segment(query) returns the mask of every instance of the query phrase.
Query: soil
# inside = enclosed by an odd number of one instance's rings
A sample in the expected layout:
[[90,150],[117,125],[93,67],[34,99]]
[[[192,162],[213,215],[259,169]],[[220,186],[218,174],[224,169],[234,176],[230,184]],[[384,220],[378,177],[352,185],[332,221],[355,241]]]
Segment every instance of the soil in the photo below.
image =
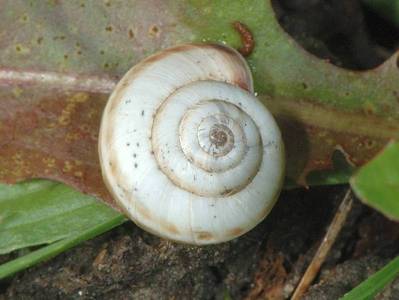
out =
[[[36,266],[0,283],[0,299],[141,299],[287,299],[292,292],[312,257],[339,203],[348,186],[334,186],[284,191],[275,207],[267,218],[251,232],[233,241],[216,246],[196,247],[178,244],[160,239],[141,230],[130,222],[64,253],[49,261]],[[339,66],[356,70],[373,68],[385,60],[399,45],[399,30],[362,6],[358,0],[281,0],[274,3],[276,14],[283,27],[308,51]],[[345,226],[314,284],[306,295],[304,299],[337,299],[381,267],[399,253],[399,224],[391,222],[375,211],[356,201]],[[399,279],[379,294],[378,299],[399,299]],[[17,254],[0,257],[0,263]]]

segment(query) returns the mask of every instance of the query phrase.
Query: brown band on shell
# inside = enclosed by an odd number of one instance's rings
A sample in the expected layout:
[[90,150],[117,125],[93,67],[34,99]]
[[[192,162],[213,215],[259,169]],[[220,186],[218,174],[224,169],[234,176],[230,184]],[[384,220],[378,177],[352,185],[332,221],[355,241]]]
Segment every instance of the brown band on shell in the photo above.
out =
[[211,240],[215,238],[214,235],[210,232],[204,231],[200,231],[198,232],[194,232],[196,237],[198,240],[207,241]]
[[243,228],[235,227],[237,228],[233,228],[229,230],[228,229],[227,235],[233,237],[237,237],[245,233],[247,229]]
[[236,21],[232,23],[232,24],[235,30],[239,33],[241,37],[242,47],[237,50],[245,57],[249,56],[252,53],[255,46],[255,42],[252,34],[248,27],[244,24],[238,21]]

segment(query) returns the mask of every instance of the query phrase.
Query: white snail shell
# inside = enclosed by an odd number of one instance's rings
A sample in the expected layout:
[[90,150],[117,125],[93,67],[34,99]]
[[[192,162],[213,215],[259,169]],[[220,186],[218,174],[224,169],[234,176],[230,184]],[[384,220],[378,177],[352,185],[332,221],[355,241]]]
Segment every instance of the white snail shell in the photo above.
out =
[[280,132],[271,114],[253,95],[252,77],[246,62],[236,50],[221,45],[197,44],[188,44],[165,50],[149,57],[129,70],[116,87],[107,104],[103,114],[99,139],[99,153],[104,181],[112,195],[129,217],[142,228],[164,238],[191,244],[211,244],[230,240],[247,232],[264,219],[277,199],[282,185],[284,173],[284,149]]

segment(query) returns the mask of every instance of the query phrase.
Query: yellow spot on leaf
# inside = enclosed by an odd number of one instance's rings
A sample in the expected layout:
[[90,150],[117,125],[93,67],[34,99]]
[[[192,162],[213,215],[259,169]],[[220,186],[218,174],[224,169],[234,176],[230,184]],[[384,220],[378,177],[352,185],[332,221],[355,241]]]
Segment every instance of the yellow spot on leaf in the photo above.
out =
[[48,158],[44,158],[42,159],[43,163],[45,163],[47,167],[52,168],[56,165],[55,164],[56,160],[55,159],[51,157],[46,157]]
[[376,111],[375,105],[374,104],[370,102],[366,102],[363,106],[363,110],[366,114],[371,115],[369,114],[374,114]]
[[77,132],[68,132],[66,135],[65,139],[67,143],[73,142],[74,141],[79,140],[80,136]]
[[16,97],[20,97],[23,91],[22,89],[18,87],[14,87],[12,90],[13,95]]
[[20,19],[22,22],[28,22],[29,20],[29,16],[25,14],[21,16]]
[[63,111],[62,115],[61,116],[58,120],[59,124],[63,126],[65,126],[69,125],[70,121],[71,121],[70,114],[70,113]]
[[87,133],[90,132],[90,128],[88,124],[82,124],[81,123],[80,128],[82,131]]
[[17,44],[15,47],[15,51],[19,54],[28,54],[30,53],[30,49],[29,48],[24,46],[21,44]]
[[79,171],[75,171],[77,172],[74,172],[74,176],[81,178],[83,176],[83,172]]
[[20,152],[16,152],[12,157],[13,162],[16,164],[21,164],[23,163],[22,158],[22,154]]
[[62,172],[70,172],[72,170],[73,166],[71,162],[67,160],[67,161],[64,162],[64,165],[62,170],[64,171]]
[[87,93],[77,93],[67,100],[67,104],[65,108],[62,110],[61,115],[58,119],[58,123],[62,126],[67,126],[70,124],[72,117],[71,115],[76,111],[76,108],[77,104],[86,102],[89,97]]
[[68,100],[69,102],[78,103],[83,103],[87,101],[89,97],[87,93],[77,93],[69,100]]
[[91,109],[87,114],[87,118],[90,119],[94,117],[96,115],[97,111],[93,109]]

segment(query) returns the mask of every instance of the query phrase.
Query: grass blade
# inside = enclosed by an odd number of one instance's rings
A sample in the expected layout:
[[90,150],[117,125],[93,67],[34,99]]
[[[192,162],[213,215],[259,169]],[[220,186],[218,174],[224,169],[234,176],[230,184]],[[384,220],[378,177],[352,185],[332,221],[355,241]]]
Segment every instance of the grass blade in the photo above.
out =
[[343,296],[340,300],[362,300],[371,299],[387,285],[399,275],[399,256],[398,256],[384,267],[359,285],[351,291]]
[[39,249],[28,254],[6,263],[0,266],[0,280],[22,270],[55,256],[85,241],[103,233],[121,224],[126,220],[124,216],[118,215],[104,222],[86,230],[81,233],[54,243]]

